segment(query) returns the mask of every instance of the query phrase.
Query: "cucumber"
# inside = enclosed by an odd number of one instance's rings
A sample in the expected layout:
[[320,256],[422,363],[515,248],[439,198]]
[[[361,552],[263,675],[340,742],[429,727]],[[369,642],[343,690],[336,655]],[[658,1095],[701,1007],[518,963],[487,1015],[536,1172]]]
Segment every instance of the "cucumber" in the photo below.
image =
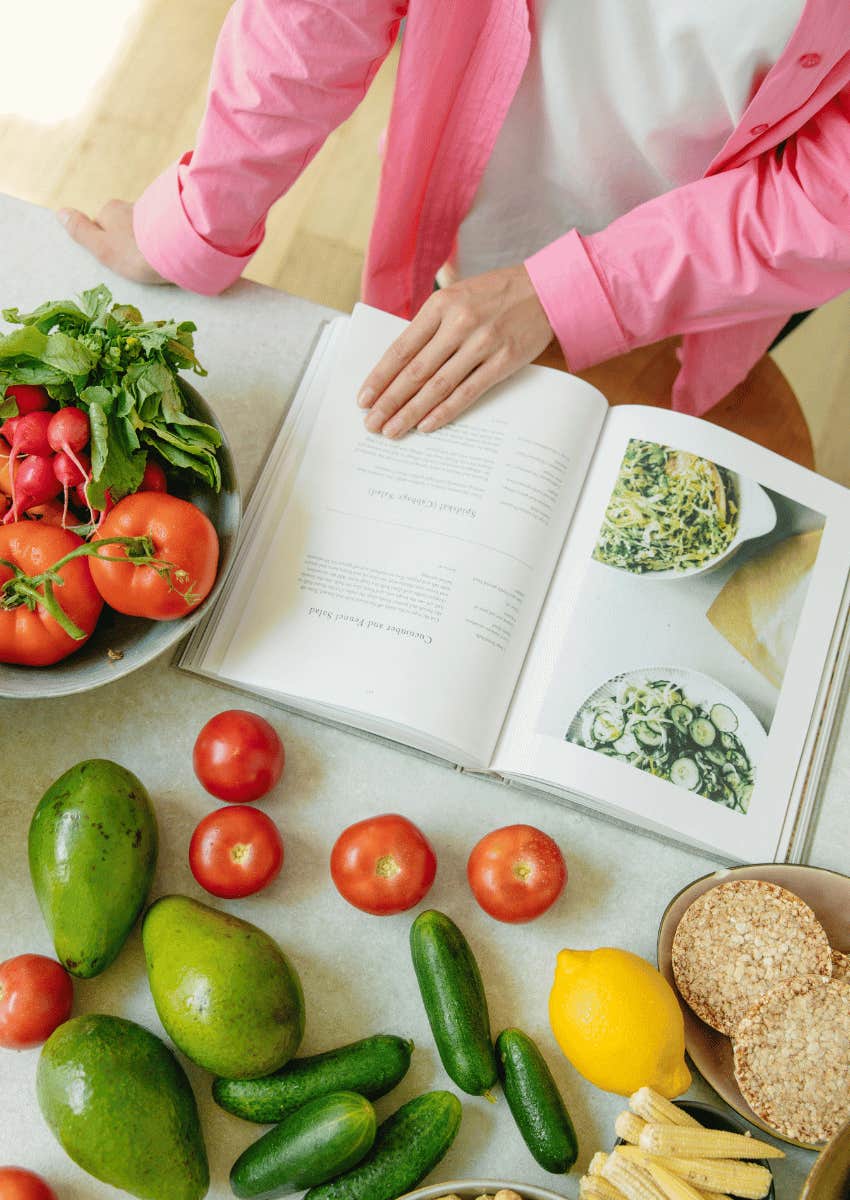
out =
[[415,1188],[446,1154],[459,1129],[462,1113],[461,1103],[453,1093],[436,1091],[419,1096],[404,1105],[379,1126],[372,1150],[360,1164],[332,1181],[311,1189],[303,1200],[394,1200]]
[[292,1060],[275,1074],[249,1080],[215,1079],[212,1091],[215,1102],[231,1114],[249,1121],[263,1124],[276,1123],[313,1099],[338,1091],[352,1091],[371,1099],[377,1099],[392,1090],[405,1075],[410,1065],[413,1043],[396,1036],[378,1034],[317,1055]]
[[674,704],[670,710],[670,716],[673,722],[680,731],[684,732],[691,723],[694,717],[693,709],[683,704]]
[[717,730],[713,724],[706,718],[701,717],[694,720],[689,727],[690,736],[696,744],[704,748],[712,745],[716,738]]
[[499,1078],[491,1035],[487,1002],[478,966],[466,939],[451,919],[438,911],[430,910],[420,914],[411,926],[410,941],[414,968],[429,1022],[443,1066],[452,1080],[464,1091],[472,1095],[487,1094]]
[[712,707],[709,714],[712,722],[722,733],[733,734],[738,730],[738,718],[732,709],[726,705],[719,703],[715,703]]
[[670,781],[676,785],[694,791],[700,784],[700,773],[696,763],[692,758],[682,757],[675,760],[670,767]]
[[661,745],[664,741],[665,736],[663,727],[656,721],[640,722],[634,728],[633,732],[636,739],[645,747],[655,748]]
[[539,1165],[553,1174],[566,1174],[578,1157],[578,1144],[573,1124],[554,1079],[538,1047],[528,1035],[515,1028],[504,1030],[496,1040],[496,1049],[500,1076],[509,1108],[526,1144]]
[[318,1185],[352,1168],[364,1158],[375,1143],[377,1124],[374,1110],[368,1099],[350,1092],[337,1092],[311,1101],[249,1146],[233,1165],[230,1175],[230,1183],[235,1197],[268,1200]]

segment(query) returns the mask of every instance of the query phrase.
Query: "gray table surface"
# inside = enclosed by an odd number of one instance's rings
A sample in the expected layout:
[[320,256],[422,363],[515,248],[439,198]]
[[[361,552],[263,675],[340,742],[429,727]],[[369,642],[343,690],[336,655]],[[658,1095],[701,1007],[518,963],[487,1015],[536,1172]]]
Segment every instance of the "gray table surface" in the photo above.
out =
[[[415,985],[407,945],[410,916],[373,919],[345,905],[331,885],[327,866],[330,847],[343,826],[370,814],[400,810],[426,830],[438,852],[440,871],[427,903],[450,913],[469,935],[486,981],[494,1030],[516,1023],[540,1041],[573,1113],[581,1145],[580,1168],[612,1139],[613,1121],[624,1101],[586,1085],[559,1054],[547,1023],[547,999],[558,949],[624,946],[653,960],[658,922],[671,895],[712,867],[705,858],[540,799],[532,798],[219,689],[159,661],[88,696],[48,701],[0,702],[3,754],[0,817],[5,852],[0,867],[0,960],[24,952],[53,953],[29,882],[25,845],[32,810],[50,781],[83,757],[111,757],[139,774],[154,799],[164,837],[153,895],[178,892],[205,899],[188,870],[187,847],[194,825],[216,805],[197,785],[190,766],[193,739],[203,723],[220,708],[246,705],[275,722],[287,747],[284,781],[262,806],[281,826],[287,857],[280,880],[256,898],[220,905],[264,927],[292,954],[304,981],[308,1019],[303,1052],[315,1052],[370,1033],[391,1030],[415,1039],[414,1066],[396,1093],[378,1102],[379,1117],[422,1090],[451,1086],[436,1055]],[[197,349],[210,374],[201,386],[232,440],[244,488],[250,487],[291,395],[318,326],[330,310],[244,281],[218,299],[133,285],[110,275],[68,239],[51,212],[0,196],[0,301],[28,308],[48,298],[66,297],[105,279],[118,299],[138,304],[145,315],[191,318],[198,324]],[[465,861],[470,848],[486,831],[518,820],[540,826],[555,837],[565,852],[571,877],[559,904],[533,925],[512,927],[495,923],[476,907],[465,882]],[[86,1176],[64,1156],[39,1116],[34,1093],[37,1053],[0,1053],[0,1162],[30,1166],[50,1179],[62,1200],[96,1200],[117,1194]],[[561,1180],[538,1169],[519,1138],[504,1102],[465,1098],[462,1132],[433,1179],[489,1176],[551,1187],[569,1197],[577,1197],[577,1174]],[[99,978],[76,984],[76,1012],[101,1011],[125,1015],[162,1034],[147,987],[139,936],[135,930],[115,965]],[[847,871],[850,845],[850,724],[844,716],[809,861]],[[259,1132],[214,1107],[205,1073],[187,1063],[202,1113],[212,1168],[211,1198],[227,1198],[230,1163]],[[776,1170],[778,1200],[796,1198],[814,1156],[791,1148]],[[690,1095],[710,1100],[713,1092],[697,1078]]]

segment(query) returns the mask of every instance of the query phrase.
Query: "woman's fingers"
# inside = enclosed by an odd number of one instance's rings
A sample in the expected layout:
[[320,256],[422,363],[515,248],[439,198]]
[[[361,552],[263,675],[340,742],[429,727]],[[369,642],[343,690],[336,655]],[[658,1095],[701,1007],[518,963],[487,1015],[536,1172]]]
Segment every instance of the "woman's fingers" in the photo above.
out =
[[133,228],[133,206],[127,202],[112,199],[101,209],[95,221],[76,209],[59,209],[57,216],[71,237],[88,251],[103,265],[119,274],[138,282],[163,284],[168,282],[151,267],[138,248]]
[[392,345],[364,383],[358,401],[370,410],[364,421],[368,429],[394,438],[415,427],[425,432],[441,427],[467,408],[489,388],[533,360],[552,341],[553,331],[524,266],[501,269],[462,281],[430,297],[408,329]]
[[479,366],[487,355],[482,345],[465,344],[447,360],[407,402],[403,404],[380,430],[387,437],[397,437],[417,426],[423,418],[435,408],[444,404]]
[[450,423],[470,407],[488,390],[509,376],[517,368],[507,365],[507,360],[496,356],[490,358],[474,370],[451,394],[446,400],[430,410],[426,416],[418,423],[417,428],[420,432],[431,433]]
[[367,377],[357,396],[358,405],[369,409],[412,360],[429,342],[440,326],[440,318],[435,306],[426,303],[408,327],[391,345]]

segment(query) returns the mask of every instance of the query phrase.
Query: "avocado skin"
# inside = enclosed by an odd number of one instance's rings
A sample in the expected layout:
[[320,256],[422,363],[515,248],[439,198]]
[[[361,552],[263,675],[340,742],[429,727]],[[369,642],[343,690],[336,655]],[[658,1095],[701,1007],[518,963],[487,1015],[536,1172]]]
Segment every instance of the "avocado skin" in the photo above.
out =
[[157,861],[158,835],[155,815],[146,788],[132,772],[109,760],[94,759],[81,762],[63,774],[46,792],[35,810],[29,832],[29,865],[35,892],[60,962],[75,976],[88,979],[100,973],[114,961],[145,904],[152,882]]
[[74,1162],[94,1177],[144,1200],[202,1200],[209,1188],[209,1170],[195,1099],[185,1072],[167,1046],[151,1032],[128,1020],[106,1015],[84,1015],[61,1025],[49,1038],[42,1051],[37,1070],[37,1095],[42,1115],[56,1138]]
[[298,974],[276,942],[257,926],[184,896],[174,895],[160,898],[150,907],[143,921],[142,933],[149,983],[157,1011],[168,1036],[187,1057],[210,1072],[233,1080],[265,1076],[282,1067],[295,1053],[303,1036],[305,1020],[303,994]]

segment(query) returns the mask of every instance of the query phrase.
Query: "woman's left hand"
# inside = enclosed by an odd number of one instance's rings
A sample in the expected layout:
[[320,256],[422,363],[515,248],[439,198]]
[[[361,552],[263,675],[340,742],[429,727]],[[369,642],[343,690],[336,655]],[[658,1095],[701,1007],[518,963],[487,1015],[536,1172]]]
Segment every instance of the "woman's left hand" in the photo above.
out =
[[472,405],[484,392],[536,358],[551,342],[554,334],[524,265],[497,270],[461,281],[434,293],[401,336],[392,344],[364,382],[357,403],[370,410],[364,421],[368,430],[396,438],[414,427],[426,433],[444,426]]

